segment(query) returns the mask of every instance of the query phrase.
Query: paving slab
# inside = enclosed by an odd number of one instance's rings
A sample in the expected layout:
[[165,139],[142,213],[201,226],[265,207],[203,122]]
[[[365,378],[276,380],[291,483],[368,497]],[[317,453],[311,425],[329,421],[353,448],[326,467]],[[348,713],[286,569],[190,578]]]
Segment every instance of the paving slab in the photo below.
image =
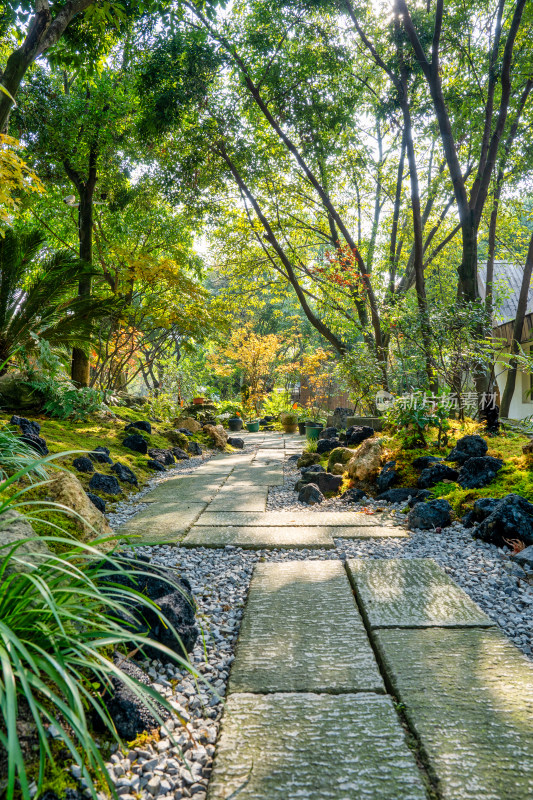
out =
[[185,534],[191,527],[200,514],[205,505],[201,503],[193,504],[187,509],[177,511],[175,503],[157,503],[140,512],[118,529],[117,533],[134,537],[132,544],[151,544],[167,542],[175,542]]
[[426,794],[413,756],[409,750],[390,698],[374,694],[335,695],[304,693],[282,693],[269,695],[233,694],[228,699],[216,752],[213,771],[208,790],[208,800],[346,800],[426,800]]
[[330,548],[334,546],[331,530],[326,528],[284,527],[203,527],[199,525],[195,525],[181,543],[183,547],[209,547],[220,548],[230,545],[241,547],[245,549],[310,548]]
[[376,526],[376,518],[361,513],[353,512],[278,512],[252,513],[215,513],[207,509],[203,523],[212,526],[268,526],[341,527],[383,527],[382,525]]
[[443,570],[431,559],[352,559],[346,563],[363,613],[371,628],[385,627],[476,626],[494,626],[493,622]]
[[533,796],[533,664],[497,629],[432,629],[396,629],[375,631],[374,636],[387,673],[412,727],[416,731],[427,757],[430,771],[438,778],[439,797],[443,800],[530,800]]
[[222,484],[209,481],[203,482],[202,481],[194,482],[183,479],[179,482],[170,481],[159,484],[154,490],[148,493],[142,498],[142,502],[152,503],[157,502],[169,503],[173,502],[177,504],[196,503],[200,502],[206,504],[216,496],[220,489]]
[[255,488],[247,493],[240,492],[233,494],[230,492],[218,493],[208,506],[213,513],[220,512],[264,512],[266,507],[268,489],[265,486],[265,492],[260,492]]
[[229,682],[229,692],[253,692],[258,693],[303,691],[336,693],[359,691],[385,692],[385,688],[344,568],[340,561],[322,560],[256,564],[253,575]]

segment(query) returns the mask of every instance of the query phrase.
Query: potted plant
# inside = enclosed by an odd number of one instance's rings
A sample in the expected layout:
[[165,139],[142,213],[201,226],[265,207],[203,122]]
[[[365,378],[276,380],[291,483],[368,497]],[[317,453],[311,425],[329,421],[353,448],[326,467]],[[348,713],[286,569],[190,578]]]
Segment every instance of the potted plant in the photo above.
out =
[[203,405],[205,401],[205,397],[201,397],[200,396],[193,398],[192,403],[195,405]]
[[230,431],[235,432],[240,431],[243,427],[243,421],[239,413],[237,411],[236,416],[228,418],[228,426]]
[[295,433],[297,429],[298,421],[298,417],[295,411],[291,411],[289,412],[285,412],[281,414],[280,418],[283,429],[285,433]]
[[259,420],[252,420],[246,423],[246,427],[249,432],[258,432],[259,430]]

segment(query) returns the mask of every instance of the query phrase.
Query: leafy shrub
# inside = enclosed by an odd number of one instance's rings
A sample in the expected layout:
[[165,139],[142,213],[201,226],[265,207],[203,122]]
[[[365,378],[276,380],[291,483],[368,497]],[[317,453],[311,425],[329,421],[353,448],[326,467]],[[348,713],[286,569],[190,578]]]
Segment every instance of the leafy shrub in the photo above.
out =
[[387,422],[399,436],[405,449],[411,449],[422,447],[427,447],[427,436],[431,428],[436,428],[438,433],[438,446],[447,445],[447,436],[449,429],[449,409],[446,404],[445,396],[435,398],[429,403],[424,394],[414,392],[407,402],[396,401],[387,414]]

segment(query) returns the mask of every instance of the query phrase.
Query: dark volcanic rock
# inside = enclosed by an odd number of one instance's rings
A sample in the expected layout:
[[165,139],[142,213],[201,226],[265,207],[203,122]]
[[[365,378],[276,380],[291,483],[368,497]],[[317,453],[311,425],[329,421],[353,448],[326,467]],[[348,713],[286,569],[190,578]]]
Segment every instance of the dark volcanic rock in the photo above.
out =
[[359,444],[368,438],[374,436],[374,429],[368,426],[350,426],[346,432],[346,441],[348,445],[357,445]]
[[122,491],[116,477],[102,474],[97,472],[95,472],[89,483],[89,489],[95,491],[101,491],[108,494],[120,494]]
[[424,503],[418,502],[408,514],[408,528],[411,530],[415,529],[430,530],[440,527],[441,528],[451,525],[451,507],[448,501],[444,499],[438,499]]
[[473,533],[474,537],[502,547],[505,543],[504,539],[520,539],[527,545],[533,544],[533,505],[524,498],[514,494],[510,494],[498,502],[494,509],[477,527]]
[[[126,741],[133,741],[139,734],[158,728],[160,724],[146,706],[126,685],[118,676],[113,676],[111,680],[113,688],[107,690],[103,697],[104,703],[120,737]],[[149,686],[152,682],[148,676],[136,664],[117,653],[113,659],[122,672],[144,685]],[[156,704],[157,712],[163,720],[168,716],[168,712],[160,705]],[[94,717],[94,723],[97,730],[103,730],[103,724],[95,712]]]
[[367,497],[366,492],[360,489],[352,488],[342,494],[341,498],[343,502],[350,503],[354,503],[358,502]]
[[243,449],[244,447],[244,441],[242,438],[238,437],[234,437],[230,436],[232,437],[228,437],[228,444],[237,449]]
[[427,500],[432,499],[433,495],[430,491],[424,489],[420,490],[418,494],[407,501],[408,507],[413,508],[418,502],[424,502]]
[[327,492],[338,492],[342,484],[343,480],[342,476],[336,476],[326,472],[318,474],[318,486],[321,492],[325,494]]
[[434,464],[442,461],[442,459],[434,456],[422,456],[417,458],[412,462],[412,466],[416,469],[424,470]]
[[397,462],[393,460],[386,463],[378,476],[376,482],[378,491],[381,493],[385,492],[391,488],[399,479],[399,474],[395,468]]
[[488,447],[487,443],[480,435],[467,435],[457,441],[456,445],[445,459],[462,464],[469,458],[483,456],[487,453]]
[[104,500],[98,496],[90,492],[86,492],[88,498],[93,504],[101,513],[105,513],[106,505]]
[[338,438],[325,438],[321,439],[317,442],[317,448],[316,452],[322,454],[330,451],[340,446],[342,444]]
[[10,424],[19,426],[24,433],[29,433],[34,435],[39,436],[41,427],[40,424],[35,421],[31,421],[28,419],[17,415],[13,415],[10,420]]
[[142,431],[148,434],[152,434],[152,428],[150,422],[145,420],[135,421],[130,423],[126,425],[125,430],[137,429]]
[[319,434],[319,440],[326,439],[332,439],[337,438],[338,432],[338,428],[330,426],[323,429]]
[[309,483],[300,489],[297,501],[310,505],[321,503],[325,499],[322,493],[315,484]]
[[417,482],[417,487],[424,489],[430,488],[434,486],[438,483],[444,480],[448,480],[455,481],[458,476],[458,471],[444,464],[440,463],[423,470]]
[[533,571],[533,545],[530,545],[520,552],[515,554],[511,556],[511,559],[517,563],[527,571]]
[[113,462],[110,456],[110,451],[107,447],[101,446],[97,446],[93,451],[89,453],[89,457],[94,461],[98,463],[107,463],[112,464]]
[[159,471],[161,472],[166,471],[166,467],[160,462],[152,459],[150,459],[146,462],[146,466],[155,471]]
[[182,449],[178,447],[173,447],[172,452],[174,456],[177,460],[188,460],[190,457],[188,453]]
[[503,466],[503,461],[499,459],[489,456],[469,458],[460,469],[457,481],[463,489],[481,488],[489,484],[496,476],[498,472]]
[[123,442],[123,446],[131,450],[139,453],[145,455],[148,451],[148,447],[147,443],[143,437],[139,434],[134,433],[126,437]]
[[378,495],[377,499],[380,500],[392,503],[406,503],[411,498],[419,497],[425,494],[430,495],[430,493],[418,488],[410,487],[402,487],[398,488],[392,488]]
[[499,417],[500,409],[496,404],[495,406],[482,409],[480,413],[480,417],[484,422],[486,431],[493,435],[498,434],[500,426],[500,421]]
[[501,498],[479,498],[474,502],[473,509],[469,511],[462,517],[461,522],[465,527],[473,527],[474,524],[481,522],[488,517],[501,501]]
[[20,440],[26,443],[32,447],[38,453],[43,456],[48,454],[49,452],[45,439],[36,434],[32,433],[28,431],[29,432],[24,432],[20,438]]
[[193,455],[202,455],[202,449],[199,443],[195,441],[191,441],[188,446],[189,452]]
[[73,460],[73,465],[75,469],[83,473],[90,473],[94,472],[94,467],[93,463],[90,458],[82,456]]
[[148,451],[148,455],[154,460],[158,461],[163,464],[168,466],[175,463],[175,459],[172,450],[168,449],[158,448],[150,448]]
[[133,485],[138,485],[138,480],[134,473],[129,467],[118,462],[117,462],[112,466],[111,471],[115,473],[120,480],[129,483]]

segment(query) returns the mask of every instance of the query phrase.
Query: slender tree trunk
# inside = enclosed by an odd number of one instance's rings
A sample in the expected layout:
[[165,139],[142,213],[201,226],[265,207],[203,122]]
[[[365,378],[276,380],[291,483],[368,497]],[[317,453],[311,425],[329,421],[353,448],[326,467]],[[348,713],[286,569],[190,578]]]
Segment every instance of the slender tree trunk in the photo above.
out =
[[516,357],[519,351],[522,338],[522,333],[527,305],[528,296],[533,270],[533,234],[530,240],[527,256],[513,329],[513,336],[511,344],[511,352],[512,356],[509,363],[509,368],[507,372],[507,378],[501,405],[500,413],[502,417],[508,417],[511,403],[515,389],[518,364]]

